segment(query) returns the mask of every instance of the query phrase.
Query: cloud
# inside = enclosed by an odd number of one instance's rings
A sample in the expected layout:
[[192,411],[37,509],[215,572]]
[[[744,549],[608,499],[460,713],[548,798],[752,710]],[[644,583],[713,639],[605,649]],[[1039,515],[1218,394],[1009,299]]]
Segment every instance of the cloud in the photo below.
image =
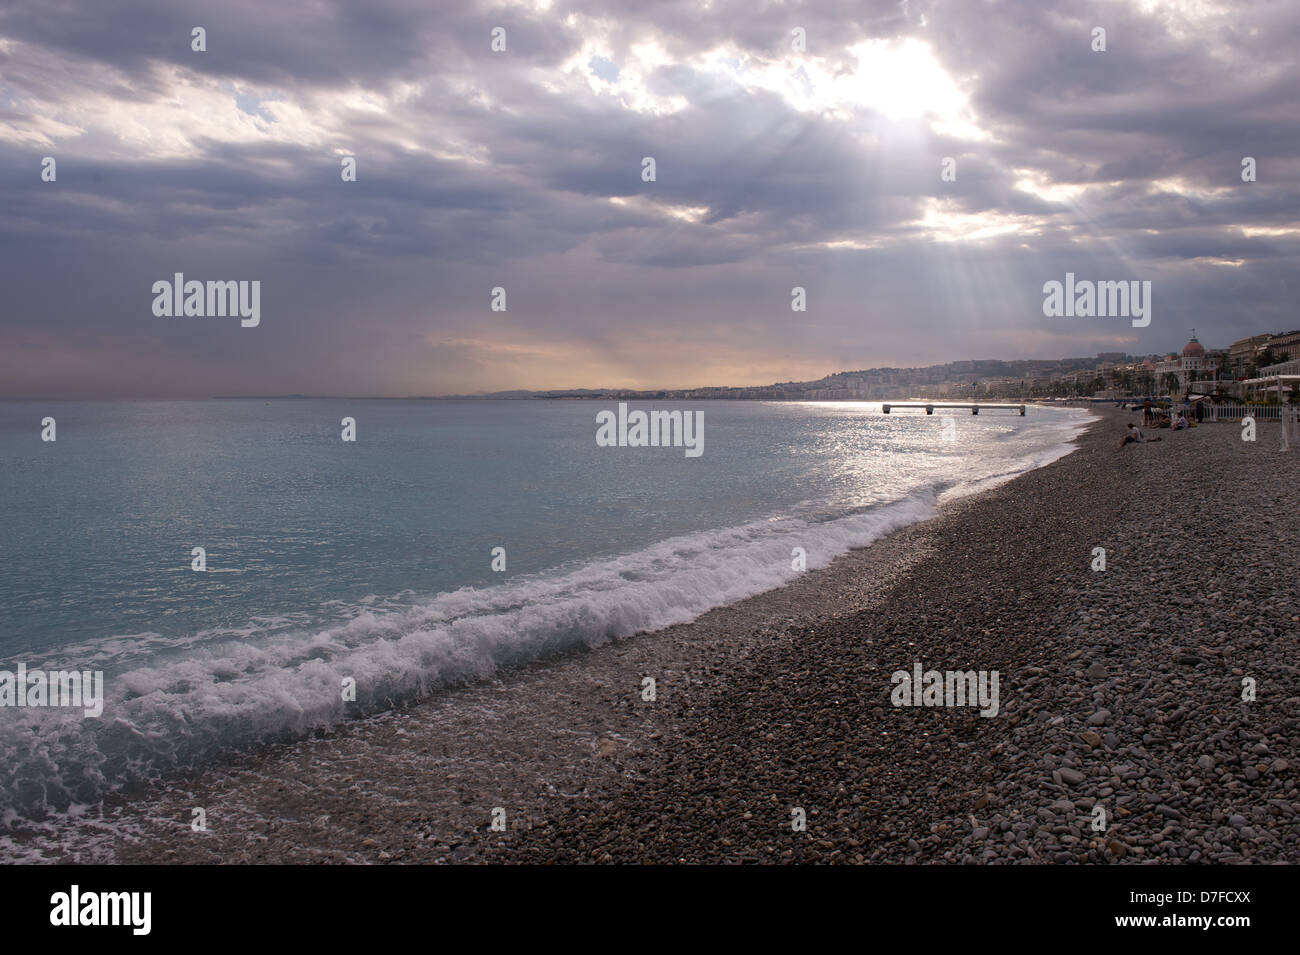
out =
[[[874,365],[931,363],[966,357],[1051,357],[1117,348],[1154,354],[1179,348],[1193,325],[1212,347],[1255,332],[1293,327],[1298,216],[1294,33],[1300,14],[1292,4],[1134,3],[827,2],[811,6],[734,2],[465,4],[439,10],[415,1],[208,4],[134,0],[105,15],[87,0],[13,0],[0,13],[0,270],[6,305],[0,317],[0,394],[57,396],[303,392],[421,394],[534,387],[754,383]],[[1149,329],[1043,318],[1041,284],[1068,271],[1096,278],[1151,278],[1156,311]],[[255,331],[209,319],[154,319],[150,285],[179,271],[200,279],[260,279],[264,321]],[[791,313],[790,288],[806,287],[811,311]],[[508,288],[509,311],[490,311],[490,290]],[[356,157],[357,182],[341,181],[341,157]],[[1241,182],[1242,157],[1256,158],[1258,182]],[[57,159],[57,182],[40,181],[43,156]],[[207,29],[207,52],[190,50],[190,29]],[[1107,29],[1107,52],[1090,49],[1094,26]],[[956,159],[956,181],[939,178],[942,158]],[[495,26],[506,29],[506,52],[490,50]],[[656,181],[642,181],[643,157],[655,157]]]

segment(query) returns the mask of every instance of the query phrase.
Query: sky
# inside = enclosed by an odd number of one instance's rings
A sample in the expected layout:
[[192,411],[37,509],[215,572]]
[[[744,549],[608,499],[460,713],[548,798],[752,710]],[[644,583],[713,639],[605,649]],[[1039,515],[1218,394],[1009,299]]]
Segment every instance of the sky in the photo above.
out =
[[[1048,358],[1180,350],[1193,330],[1208,348],[1261,332],[1298,329],[1300,222],[1300,4],[1283,2],[1054,2],[1050,0],[830,0],[814,3],[717,0],[475,2],[266,0],[6,0],[0,8],[0,396],[54,398],[202,397],[218,394],[427,395],[573,387],[676,388],[814,379],[836,371],[981,358]],[[1044,315],[1044,282],[1150,280],[1152,320]],[[259,324],[228,316],[156,316],[154,283],[184,280],[260,282]],[[807,311],[792,310],[793,288],[803,288]],[[1244,158],[1254,159],[1255,181],[1243,181]]]

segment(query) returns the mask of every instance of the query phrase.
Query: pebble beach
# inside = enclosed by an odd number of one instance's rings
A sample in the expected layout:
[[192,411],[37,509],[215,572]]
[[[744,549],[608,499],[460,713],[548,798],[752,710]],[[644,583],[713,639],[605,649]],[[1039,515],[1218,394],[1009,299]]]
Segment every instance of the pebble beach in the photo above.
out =
[[[907,532],[927,553],[877,607],[822,620],[761,651],[683,708],[684,739],[659,754],[655,767],[598,806],[575,804],[566,816],[522,839],[517,854],[533,861],[631,861],[975,863],[1293,862],[1300,858],[1294,742],[1300,705],[1296,542],[1300,530],[1295,453],[1279,453],[1276,424],[1246,443],[1237,424],[1209,425],[1117,452],[1116,440],[1131,415],[1108,411],[1070,456],[951,510],[940,519]],[[889,673],[916,660],[944,669],[1000,669],[1003,701],[998,717],[982,720],[972,710],[893,708],[888,701]],[[807,832],[792,831],[792,806],[807,812]],[[1106,548],[1105,571],[1093,570],[1094,547]],[[1242,701],[1246,679],[1254,680],[1255,700]],[[1098,805],[1105,811],[1105,829],[1092,826]]]
[[[780,588],[665,630],[549,660],[300,742],[263,747],[223,767],[179,777],[147,796],[122,796],[73,818],[22,828],[10,836],[7,854],[33,861],[169,862],[532,863],[1271,863],[1300,861],[1295,741],[1300,710],[1300,602],[1296,595],[1300,451],[1279,452],[1278,424],[1261,422],[1256,443],[1244,442],[1237,424],[1213,424],[1116,450],[1125,423],[1141,416],[1107,408],[1067,456],[986,492],[946,503],[931,521],[911,526]],[[971,707],[895,707],[891,673],[925,669],[997,671],[1000,707],[990,718]],[[206,829],[191,826],[194,807],[205,808]]]

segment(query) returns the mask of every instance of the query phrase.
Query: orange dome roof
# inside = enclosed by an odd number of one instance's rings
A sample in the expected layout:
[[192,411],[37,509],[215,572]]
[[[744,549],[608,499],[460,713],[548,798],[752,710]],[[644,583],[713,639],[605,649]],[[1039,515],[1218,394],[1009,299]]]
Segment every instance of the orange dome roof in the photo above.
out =
[[1182,356],[1186,358],[1203,358],[1205,355],[1205,350],[1196,337],[1194,329],[1193,334],[1190,340],[1184,347],[1182,351]]

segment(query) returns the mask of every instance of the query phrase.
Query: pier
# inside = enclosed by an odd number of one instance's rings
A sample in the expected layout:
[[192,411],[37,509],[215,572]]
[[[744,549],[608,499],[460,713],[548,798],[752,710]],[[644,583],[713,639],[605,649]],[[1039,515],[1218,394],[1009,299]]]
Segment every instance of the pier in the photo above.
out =
[[1025,416],[1026,408],[1024,404],[1017,405],[1003,404],[981,404],[917,403],[883,403],[883,414],[890,414],[892,409],[924,409],[927,415],[932,415],[936,409],[969,409],[973,415],[978,415],[982,409],[1005,410],[1017,410],[1020,416]]

